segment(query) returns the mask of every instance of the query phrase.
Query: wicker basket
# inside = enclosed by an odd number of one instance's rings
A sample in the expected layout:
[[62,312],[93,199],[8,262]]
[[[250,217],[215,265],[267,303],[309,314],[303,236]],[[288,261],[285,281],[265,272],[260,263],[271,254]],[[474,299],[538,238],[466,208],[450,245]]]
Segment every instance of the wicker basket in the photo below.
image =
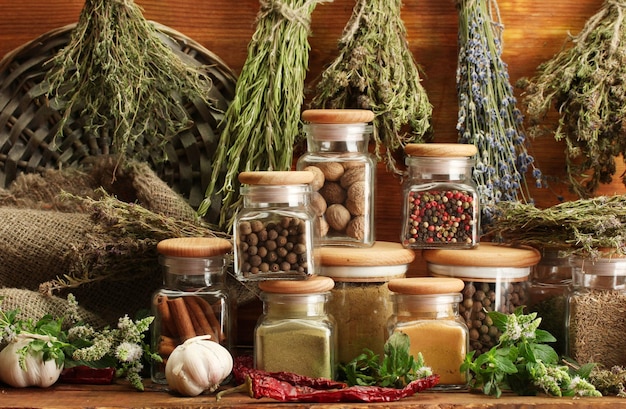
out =
[[[60,120],[60,114],[49,106],[45,96],[37,96],[36,86],[44,79],[46,72],[43,64],[69,43],[74,23],[46,33],[7,54],[0,62],[0,187],[7,187],[21,173],[41,172],[45,169],[80,165],[91,156],[112,154],[110,136],[86,135],[80,126],[77,118],[70,118],[62,143],[56,148],[52,147],[55,125]],[[188,113],[195,123],[190,129],[173,137],[166,147],[167,162],[159,161],[155,150],[155,158],[149,156],[141,159],[150,163],[159,176],[177,192],[187,199],[190,205],[196,209],[203,199],[210,178],[213,153],[218,142],[218,126],[228,105],[234,96],[236,76],[221,59],[198,43],[170,28],[153,22],[163,40],[188,63],[201,66],[214,82],[209,94],[212,105],[197,102],[188,104]],[[217,219],[219,208],[212,208],[207,215],[208,220]]]

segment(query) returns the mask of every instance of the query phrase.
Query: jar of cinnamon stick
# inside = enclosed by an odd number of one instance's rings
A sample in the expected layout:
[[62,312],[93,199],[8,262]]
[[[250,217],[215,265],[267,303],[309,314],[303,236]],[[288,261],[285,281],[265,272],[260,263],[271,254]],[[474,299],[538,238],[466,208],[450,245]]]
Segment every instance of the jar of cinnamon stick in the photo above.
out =
[[152,325],[152,347],[163,359],[163,363],[153,363],[151,369],[152,382],[165,384],[165,365],[169,356],[176,346],[197,335],[210,335],[214,340],[230,350],[233,345],[231,334],[231,326],[235,321],[233,315],[234,309],[225,284],[225,272],[227,256],[232,250],[231,242],[223,238],[193,237],[167,239],[158,243],[159,261],[163,268],[163,287],[155,292],[152,303],[152,313],[155,318]]

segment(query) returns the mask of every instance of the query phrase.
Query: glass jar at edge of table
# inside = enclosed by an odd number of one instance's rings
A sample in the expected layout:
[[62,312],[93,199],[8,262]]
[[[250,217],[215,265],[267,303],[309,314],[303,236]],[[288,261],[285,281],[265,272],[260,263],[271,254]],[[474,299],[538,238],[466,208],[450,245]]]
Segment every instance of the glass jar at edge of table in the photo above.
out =
[[235,344],[232,338],[234,334],[232,327],[235,321],[235,306],[225,285],[225,273],[227,256],[232,250],[231,242],[223,238],[199,237],[164,239],[157,244],[157,249],[160,254],[159,261],[163,269],[163,287],[155,292],[152,303],[152,312],[154,319],[151,329],[151,346],[163,359],[162,363],[152,362],[151,367],[151,378],[154,383],[166,383],[165,374],[165,365],[169,356],[174,349],[188,339],[200,335],[210,335],[212,339],[224,346],[231,351]]
[[469,346],[469,332],[464,320],[459,315],[459,304],[462,299],[460,292],[464,287],[464,283],[461,279],[432,277],[413,277],[390,280],[388,286],[393,295],[394,305],[394,313],[390,322],[391,332],[402,332],[409,336],[411,354],[416,357],[421,352],[425,366],[431,367],[432,371],[440,376],[440,383],[433,389],[450,390],[467,388],[468,374],[460,369],[468,352]]
[[476,146],[469,144],[439,143],[422,143],[420,144],[409,144],[405,146],[407,172],[403,186],[404,198],[401,233],[401,243],[408,248],[417,249],[442,248],[471,248],[477,245],[479,241],[480,213],[479,197],[471,174],[475,162]]
[[314,109],[304,111],[302,115],[307,142],[307,152],[297,159],[296,170],[309,170],[315,174],[311,204],[320,221],[320,233],[321,245],[337,245],[361,247],[371,247],[375,240],[374,214],[375,205],[376,159],[369,153],[368,146],[372,129],[370,122],[374,119],[374,113],[368,110],[350,109]]
[[259,318],[254,331],[254,360],[256,368],[270,372],[283,371],[316,378],[333,378],[336,370],[336,351],[337,343],[334,318],[327,312],[327,302],[334,284],[330,277],[314,276],[304,280],[266,280],[259,282],[263,304],[263,313]]
[[267,279],[304,279],[316,274],[316,256],[314,248],[319,246],[319,225],[310,205],[311,184],[314,176],[310,171],[256,171],[240,173],[239,178],[243,200],[243,207],[236,215],[233,230],[235,264],[235,274],[240,281],[255,281]]
[[491,310],[507,314],[513,313],[517,308],[528,305],[529,278],[532,267],[538,263],[541,257],[539,251],[531,247],[506,245],[484,242],[472,249],[433,249],[423,250],[422,257],[426,260],[428,275],[436,277],[449,277],[461,279],[465,284],[461,292],[463,299],[459,307],[460,315],[465,321],[470,331],[470,350],[475,350],[478,354],[486,352],[496,345],[501,334],[488,315]]
[[320,248],[320,275],[331,277],[335,282],[328,305],[329,312],[335,319],[338,342],[337,353],[339,364],[346,364],[368,349],[381,357],[384,355],[384,345],[389,336],[388,325],[393,309],[389,290],[387,284],[390,279],[404,277],[411,263],[415,258],[415,252],[405,248],[399,243],[377,241],[371,248],[325,246]]

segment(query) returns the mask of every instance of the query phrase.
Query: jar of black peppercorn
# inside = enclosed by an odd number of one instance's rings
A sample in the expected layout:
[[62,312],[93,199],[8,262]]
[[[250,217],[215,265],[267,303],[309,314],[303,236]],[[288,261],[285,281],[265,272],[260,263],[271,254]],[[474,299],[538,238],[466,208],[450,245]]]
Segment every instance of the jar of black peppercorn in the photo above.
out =
[[539,251],[531,247],[523,246],[513,246],[490,243],[483,243],[471,249],[428,249],[421,252],[426,261],[429,275],[434,276],[459,278],[465,282],[462,292],[463,298],[458,310],[470,330],[470,349],[482,354],[497,344],[500,333],[486,312],[496,311],[506,314],[512,314],[517,308],[528,306],[529,279],[532,267],[538,263],[541,257]]
[[267,279],[304,279],[317,273],[314,248],[319,246],[319,230],[317,219],[310,206],[311,183],[314,177],[314,173],[307,171],[259,171],[255,172],[242,172],[238,179],[242,183],[241,192],[243,199],[243,207],[236,215],[233,232],[235,247],[235,270],[237,278],[242,281],[251,281]]
[[302,118],[305,122],[304,128],[307,138],[307,152],[298,159],[296,169],[313,171],[315,175],[311,204],[320,220],[321,245],[336,245],[366,247],[373,245],[375,238],[374,217],[376,160],[367,150],[372,127],[369,123],[375,118],[373,112],[368,110],[344,109],[319,109],[303,111]]
[[151,330],[152,347],[163,359],[162,363],[152,363],[151,378],[155,383],[166,383],[165,374],[165,363],[175,347],[191,337],[202,335],[209,335],[216,341],[230,350],[234,345],[232,338],[234,321],[234,305],[225,286],[225,273],[227,256],[232,250],[232,243],[226,239],[203,237],[165,239],[157,244],[157,249],[160,254],[159,260],[164,272],[164,286],[153,295],[152,309],[154,319]]
[[399,243],[377,241],[371,248],[343,247],[321,247],[320,252],[320,275],[331,277],[335,282],[328,305],[329,313],[335,318],[338,343],[337,355],[339,364],[347,364],[363,352],[365,347],[382,357],[384,353],[384,345],[388,338],[387,323],[392,313],[392,302],[387,284],[390,279],[405,277],[410,264],[415,258],[415,252],[405,248]]
[[315,276],[305,280],[266,280],[259,283],[263,305],[263,313],[259,318],[254,331],[254,360],[256,368],[271,372],[291,372],[304,376],[333,379],[335,373],[336,359],[336,338],[334,318],[327,312],[327,302],[331,295],[330,291],[335,285],[330,277]]
[[477,152],[477,147],[469,144],[432,144],[409,144],[405,147],[407,171],[404,187],[403,223],[401,237],[402,244],[409,248],[417,249],[438,248],[472,248],[478,244],[480,223],[479,200],[475,185],[472,180],[473,157]]

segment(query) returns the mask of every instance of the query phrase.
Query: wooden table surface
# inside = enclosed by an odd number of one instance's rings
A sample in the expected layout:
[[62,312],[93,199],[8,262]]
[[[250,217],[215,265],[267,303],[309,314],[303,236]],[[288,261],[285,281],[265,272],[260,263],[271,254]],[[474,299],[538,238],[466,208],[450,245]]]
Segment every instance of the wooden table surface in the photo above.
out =
[[240,408],[261,407],[265,409],[286,408],[346,409],[350,408],[361,409],[367,408],[376,409],[388,408],[419,409],[454,409],[458,408],[485,409],[495,408],[502,409],[548,409],[575,408],[579,409],[590,408],[626,408],[626,399],[614,397],[590,398],[570,398],[505,396],[498,399],[477,394],[462,392],[458,393],[426,392],[396,402],[384,403],[350,403],[334,404],[282,403],[268,399],[257,400],[242,394],[226,395],[218,403],[213,395],[202,395],[195,397],[182,397],[173,395],[159,388],[152,388],[149,384],[145,392],[134,391],[127,385],[120,384],[95,386],[58,384],[46,389],[31,388],[17,389],[0,387],[0,408],[112,408],[121,407],[144,408],[226,408],[235,409]]

